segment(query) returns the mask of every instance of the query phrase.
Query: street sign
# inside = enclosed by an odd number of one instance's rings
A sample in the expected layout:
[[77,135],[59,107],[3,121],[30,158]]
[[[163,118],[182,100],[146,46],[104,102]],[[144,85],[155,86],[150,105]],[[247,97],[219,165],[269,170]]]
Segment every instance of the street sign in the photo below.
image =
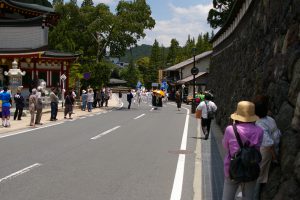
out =
[[158,87],[159,84],[157,83],[152,83],[152,87]]
[[65,74],[62,74],[60,77],[61,80],[64,81],[65,81],[67,77],[66,76]]
[[191,70],[191,74],[193,75],[197,75],[199,73],[199,69],[195,67],[194,66]]
[[83,74],[84,79],[88,80],[89,79],[91,78],[91,73],[89,72],[87,72]]

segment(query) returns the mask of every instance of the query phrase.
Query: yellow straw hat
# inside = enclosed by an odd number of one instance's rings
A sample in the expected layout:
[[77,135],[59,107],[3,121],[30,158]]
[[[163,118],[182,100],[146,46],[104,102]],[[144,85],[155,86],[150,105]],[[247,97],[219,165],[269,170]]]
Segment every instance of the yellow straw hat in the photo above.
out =
[[242,122],[254,122],[258,120],[259,118],[259,117],[255,115],[255,106],[252,102],[246,101],[240,101],[237,106],[237,109],[235,113],[231,114],[231,118],[234,120]]

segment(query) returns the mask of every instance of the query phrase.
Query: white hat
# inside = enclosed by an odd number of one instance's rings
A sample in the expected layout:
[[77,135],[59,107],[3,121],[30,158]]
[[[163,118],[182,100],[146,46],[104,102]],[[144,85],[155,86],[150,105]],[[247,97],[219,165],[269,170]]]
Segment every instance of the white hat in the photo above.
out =
[[82,94],[83,92],[85,95],[86,91],[87,90],[82,90]]

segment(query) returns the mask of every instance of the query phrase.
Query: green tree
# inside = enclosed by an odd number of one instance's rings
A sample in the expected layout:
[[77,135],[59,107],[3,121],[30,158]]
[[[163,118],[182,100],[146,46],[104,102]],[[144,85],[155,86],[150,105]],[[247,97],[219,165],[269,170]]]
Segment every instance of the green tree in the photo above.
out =
[[116,9],[116,14],[112,14],[109,10],[105,9],[104,6],[99,4],[97,7],[97,12],[93,16],[94,21],[92,21],[88,27],[90,34],[92,34],[96,42],[96,52],[98,60],[100,60],[106,55],[106,51],[109,50],[111,56],[119,57],[124,55],[125,52],[128,47],[136,46],[138,40],[145,37],[144,29],[151,29],[154,27],[155,23],[154,19],[151,16],[151,11],[145,0],[136,0],[131,2],[124,1],[120,1]]
[[172,65],[176,64],[176,59],[179,53],[180,49],[179,43],[176,39],[172,39],[171,42],[169,49],[169,51],[167,57],[167,63],[168,65]]
[[141,58],[136,61],[136,65],[138,69],[139,70],[141,75],[140,80],[145,86],[147,88],[151,88],[151,83],[152,83],[150,75],[150,58],[148,57],[145,57]]
[[83,0],[82,5],[81,3],[81,7],[92,6],[94,5],[93,0]]
[[90,70],[92,73],[91,79],[89,81],[91,87],[96,88],[104,86],[108,84],[110,79],[113,68],[114,67],[112,63],[103,61],[94,64],[90,66]]
[[149,67],[150,65],[149,75],[151,83],[152,82],[157,82],[158,80],[158,71],[161,67],[162,62],[161,49],[160,49],[158,41],[155,39],[154,43],[152,47],[151,53]]
[[224,25],[233,7],[235,0],[213,0],[213,8],[209,11],[208,15],[207,20],[211,27],[215,29]]
[[127,81],[127,85],[131,87],[135,87],[137,83],[141,78],[141,77],[140,73],[138,69],[133,62],[132,60],[129,65],[123,69],[121,73],[121,77]]
[[70,0],[70,3],[76,5],[77,7],[77,0]]

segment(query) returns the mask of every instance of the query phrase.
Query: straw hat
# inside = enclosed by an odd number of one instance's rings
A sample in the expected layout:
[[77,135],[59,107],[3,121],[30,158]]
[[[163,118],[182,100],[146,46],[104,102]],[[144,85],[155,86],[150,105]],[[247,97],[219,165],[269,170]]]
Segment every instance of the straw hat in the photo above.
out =
[[258,120],[259,119],[258,116],[255,115],[255,106],[252,102],[246,101],[240,101],[237,106],[237,109],[235,113],[231,114],[231,118],[234,120],[242,122],[254,122]]

